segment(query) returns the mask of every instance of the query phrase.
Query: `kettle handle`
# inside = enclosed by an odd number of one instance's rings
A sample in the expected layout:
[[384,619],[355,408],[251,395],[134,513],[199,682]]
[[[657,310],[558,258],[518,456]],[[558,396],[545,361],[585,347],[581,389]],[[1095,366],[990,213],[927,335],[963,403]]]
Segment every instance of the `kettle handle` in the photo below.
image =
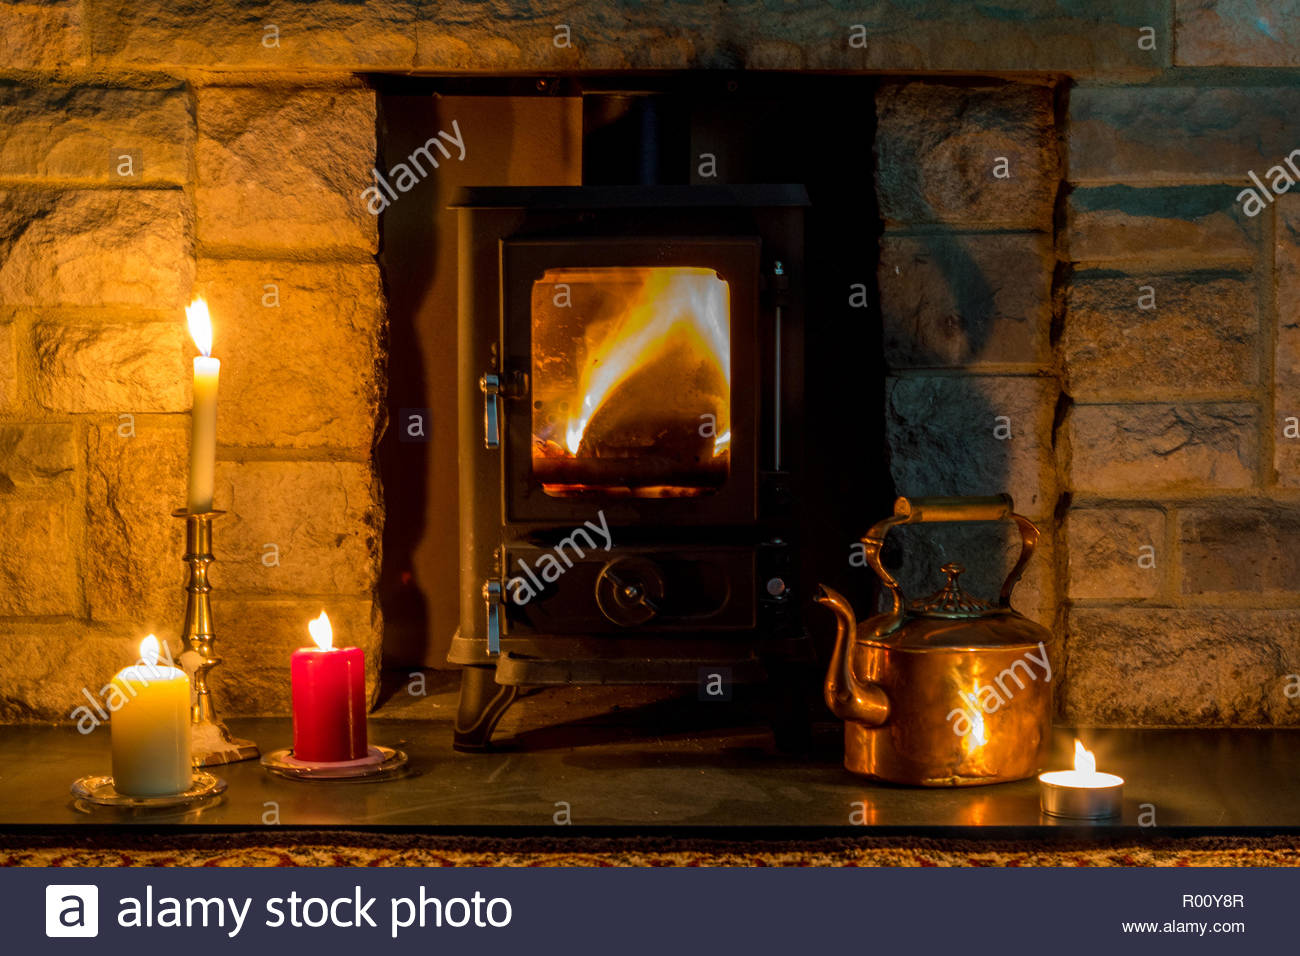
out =
[[1009,608],[1012,591],[1020,579],[1037,543],[1040,531],[1030,520],[1014,512],[1013,499],[1008,493],[990,496],[897,498],[894,505],[894,514],[876,523],[862,539],[868,564],[888,589],[892,600],[891,614],[901,614],[905,605],[905,597],[899,583],[881,564],[880,552],[889,531],[896,526],[929,522],[984,521],[1014,520],[1020,530],[1022,543],[1020,556],[1002,585],[998,603],[1000,608]]

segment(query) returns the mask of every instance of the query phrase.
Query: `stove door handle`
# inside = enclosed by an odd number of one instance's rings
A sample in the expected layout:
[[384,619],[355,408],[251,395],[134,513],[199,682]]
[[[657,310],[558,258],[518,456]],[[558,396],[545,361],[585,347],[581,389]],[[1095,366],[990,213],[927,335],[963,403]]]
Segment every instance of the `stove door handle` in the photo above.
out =
[[488,653],[493,654],[498,654],[500,650],[502,590],[500,581],[490,580],[483,584],[482,592],[487,611],[487,637]]
[[485,395],[484,427],[485,431],[485,448],[490,449],[495,449],[499,447],[501,438],[500,415],[500,403],[501,383],[500,376],[495,373],[485,373],[480,380],[480,387]]

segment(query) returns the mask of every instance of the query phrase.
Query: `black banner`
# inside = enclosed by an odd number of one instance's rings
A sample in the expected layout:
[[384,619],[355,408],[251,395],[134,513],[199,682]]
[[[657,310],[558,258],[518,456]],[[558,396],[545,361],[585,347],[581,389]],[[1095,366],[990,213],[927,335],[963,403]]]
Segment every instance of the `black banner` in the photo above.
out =
[[600,954],[796,953],[809,951],[941,953],[1243,953],[1292,951],[1296,928],[1298,874],[1284,869],[1173,868],[1151,869],[634,869],[630,868],[438,869],[183,869],[30,869],[0,870],[0,898],[6,919],[5,952],[76,951],[76,942],[94,940],[95,952],[270,953],[290,944],[313,956],[358,951]]

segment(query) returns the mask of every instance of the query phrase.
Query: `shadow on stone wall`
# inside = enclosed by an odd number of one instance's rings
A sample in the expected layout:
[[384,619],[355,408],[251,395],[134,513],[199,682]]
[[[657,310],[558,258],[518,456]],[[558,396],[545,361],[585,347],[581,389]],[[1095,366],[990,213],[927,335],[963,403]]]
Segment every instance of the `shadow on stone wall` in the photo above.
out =
[[[1035,84],[948,81],[885,83],[877,96],[876,181],[885,220],[879,277],[884,349],[888,368],[885,409],[889,470],[898,493],[907,497],[1012,494],[1017,511],[1037,521],[1045,534],[1012,603],[1029,616],[1050,626],[1055,623],[1054,568],[1051,540],[1057,487],[1052,436],[1058,388],[1048,373],[1051,363],[1049,338],[1055,258],[1051,232],[1060,176],[1053,88]],[[930,595],[944,584],[940,566],[954,561],[969,569],[962,582],[972,594],[994,600],[1020,546],[1012,525],[962,523],[906,528],[892,536],[883,558],[911,598]]]
[[[994,280],[969,252],[969,235],[942,226],[943,231],[907,237],[924,249],[926,275],[943,279],[942,289],[929,291],[927,302],[943,303],[946,312],[941,321],[920,314],[888,326],[887,355],[905,357],[911,373],[890,376],[885,386],[890,471],[899,494],[914,497],[1011,493],[1021,513],[1038,514],[1051,507],[1041,490],[1015,474],[1020,448],[1015,442],[1035,441],[1037,435],[1029,430],[1041,418],[1018,415],[1023,402],[1018,378],[967,374],[962,367],[986,354],[998,320]],[[892,535],[883,554],[886,565],[899,579],[909,597],[921,597],[936,591],[944,582],[941,566],[954,561],[969,569],[961,581],[969,592],[988,601],[995,598],[1019,548],[1019,537],[1012,525],[959,523],[902,528]],[[1045,609],[1022,599],[1016,603],[1026,612],[1040,617]],[[942,369],[928,375],[923,369]]]
[[[528,185],[571,185],[580,174],[580,107],[572,98],[435,96],[424,90],[387,89],[380,95],[382,160],[391,166],[456,121],[467,149],[464,161],[450,159],[384,211],[381,254],[389,298],[389,414],[394,420],[378,449],[387,515],[380,589],[385,619],[385,666],[447,666],[446,653],[459,622],[459,531],[457,395],[457,212],[447,207],[461,186]],[[426,442],[401,441],[399,414],[402,408],[427,409]]]

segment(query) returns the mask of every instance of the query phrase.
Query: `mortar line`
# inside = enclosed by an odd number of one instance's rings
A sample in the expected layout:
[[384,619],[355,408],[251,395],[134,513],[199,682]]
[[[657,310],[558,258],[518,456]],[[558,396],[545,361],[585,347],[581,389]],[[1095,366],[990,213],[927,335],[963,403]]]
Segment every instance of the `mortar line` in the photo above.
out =
[[1260,347],[1264,353],[1259,357],[1261,386],[1265,389],[1261,401],[1263,431],[1260,443],[1259,481],[1262,489],[1273,493],[1281,481],[1276,471],[1277,435],[1277,355],[1281,319],[1278,306],[1276,267],[1277,233],[1277,204],[1270,204],[1269,214],[1262,225],[1262,259],[1256,291],[1264,299],[1260,303],[1262,331]]
[[1164,514],[1165,525],[1164,532],[1164,544],[1168,558],[1162,584],[1162,596],[1172,604],[1184,603],[1184,597],[1180,592],[1179,584],[1182,580],[1182,557],[1179,545],[1178,525],[1180,520],[1181,510],[1178,504],[1161,505],[1156,504]]

